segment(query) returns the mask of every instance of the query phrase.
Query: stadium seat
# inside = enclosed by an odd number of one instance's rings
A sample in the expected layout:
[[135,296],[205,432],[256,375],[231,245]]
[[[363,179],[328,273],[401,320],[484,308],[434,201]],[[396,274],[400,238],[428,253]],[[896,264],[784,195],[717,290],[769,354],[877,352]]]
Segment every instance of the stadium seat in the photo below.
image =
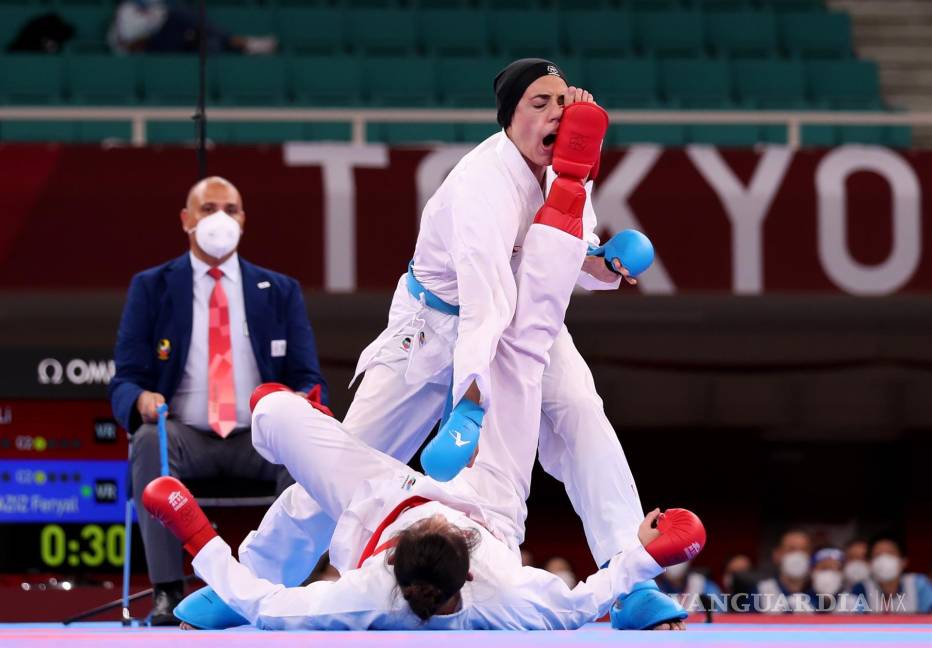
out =
[[566,11],[560,20],[564,30],[563,38],[568,52],[574,55],[599,56],[621,56],[630,55],[634,50],[633,24],[629,12],[614,10],[601,11]]
[[823,106],[838,109],[879,109],[883,107],[880,91],[877,65],[873,61],[855,60],[839,60],[837,61],[810,61],[806,66],[807,87],[812,101]]
[[475,107],[490,107],[496,105],[493,89],[493,81],[498,72],[508,63],[507,59],[494,57],[484,57],[482,58],[442,58],[438,60],[438,89],[441,101],[445,106],[470,108]]
[[639,11],[646,11],[667,12],[676,10],[680,8],[679,0],[628,0],[624,4],[633,9]]
[[282,7],[278,13],[278,33],[282,50],[302,54],[334,54],[342,52],[345,48],[345,28],[342,14],[337,10],[305,7]]
[[789,54],[808,57],[844,58],[852,55],[851,25],[849,14],[840,12],[815,12],[811,13],[787,13],[779,17],[782,45]]
[[37,54],[8,54],[0,57],[0,103],[41,105],[62,103],[64,80],[63,60],[61,57]]
[[496,123],[483,124],[477,123],[467,123],[460,126],[461,140],[465,142],[477,143],[483,141],[501,130],[500,126]]
[[290,141],[302,141],[306,139],[305,132],[305,125],[300,122],[228,122],[227,129],[229,134],[226,142],[240,144],[279,143]]
[[824,0],[759,0],[760,4],[777,12],[816,12],[825,11],[825,5]]
[[560,51],[560,26],[556,11],[542,10],[532,12],[513,10],[496,10],[489,13],[494,46],[499,53],[513,58],[530,56],[552,58]]
[[387,57],[385,58],[370,58],[363,64],[363,78],[366,98],[370,104],[380,106],[430,107],[436,103],[435,93],[434,60],[423,58]]
[[131,137],[132,127],[130,121],[84,121],[76,123],[76,141],[87,143],[101,142],[107,140],[118,140],[122,142],[127,142],[131,141]]
[[0,51],[6,51],[6,49],[17,35],[26,22],[36,15],[36,9],[28,5],[12,5],[8,6],[0,6]]
[[716,53],[733,57],[770,57],[776,55],[778,49],[777,26],[774,14],[767,12],[751,11],[710,13],[705,15],[705,30],[708,48]]
[[74,6],[63,6],[54,8],[55,12],[60,14],[64,21],[74,26],[75,32],[71,39],[67,41],[65,46],[67,50],[82,53],[105,53],[108,48],[106,40],[107,31],[113,18],[113,6]]
[[420,41],[425,51],[431,55],[470,55],[479,56],[487,54],[489,50],[489,27],[485,13],[474,10],[429,10],[420,13],[419,18]]
[[673,124],[618,124],[610,126],[605,142],[618,146],[643,143],[653,143],[673,147],[683,146],[686,142],[686,132],[684,126]]
[[350,44],[360,52],[371,54],[380,54],[403,55],[413,53],[417,43],[415,17],[414,12],[388,9],[356,10],[348,14],[348,35]]
[[289,85],[295,103],[307,106],[352,106],[362,103],[362,67],[360,61],[353,57],[321,57],[294,57],[290,60],[288,68]]
[[704,53],[704,41],[701,14],[691,11],[669,11],[663,12],[644,11],[633,14],[639,46],[642,51],[661,57],[698,57]]
[[[149,121],[147,124],[146,139],[148,144],[193,144],[196,140],[196,127],[193,121]],[[208,122],[208,139],[213,128],[213,122]]]
[[271,35],[276,32],[276,28],[274,12],[263,7],[249,6],[221,6],[217,7],[207,6],[207,19],[218,27],[233,35],[239,36],[248,35],[256,36]]
[[145,55],[139,57],[140,73],[144,103],[151,105],[180,106],[194,106],[197,100],[199,84],[198,60],[196,56],[184,55]]
[[56,142],[67,143],[77,141],[77,133],[76,126],[73,122],[57,121],[15,121],[9,120],[0,123],[0,140],[10,142]]
[[350,124],[345,122],[312,122],[307,125],[306,130],[306,136],[308,140],[321,141],[334,141],[339,142],[350,141],[352,136],[352,128]]
[[797,109],[806,107],[806,86],[803,62],[797,59],[766,59],[762,60],[745,60],[733,62],[732,69],[737,97],[743,106],[754,109]]
[[685,0],[686,5],[695,8],[704,12],[739,12],[757,8],[752,0]]
[[73,55],[67,59],[66,64],[69,91],[71,102],[82,105],[112,106],[135,104],[139,101],[139,93],[137,85],[137,77],[136,60],[131,57],[119,57],[111,55],[87,55],[81,56]]
[[661,62],[661,92],[671,106],[690,108],[719,109],[729,107],[732,103],[732,87],[730,71],[726,62],[719,59],[670,59]]
[[599,103],[610,108],[648,108],[657,106],[659,102],[658,74],[656,62],[650,58],[612,59],[600,59],[594,58],[587,61],[585,67],[585,86],[592,92]]
[[368,123],[367,128],[367,141],[382,142],[389,144],[419,144],[439,142],[448,143],[458,141],[458,137],[456,124],[450,123]]
[[214,59],[211,69],[216,71],[218,101],[222,104],[236,106],[278,106],[286,103],[286,77],[285,60],[276,56],[222,56]]

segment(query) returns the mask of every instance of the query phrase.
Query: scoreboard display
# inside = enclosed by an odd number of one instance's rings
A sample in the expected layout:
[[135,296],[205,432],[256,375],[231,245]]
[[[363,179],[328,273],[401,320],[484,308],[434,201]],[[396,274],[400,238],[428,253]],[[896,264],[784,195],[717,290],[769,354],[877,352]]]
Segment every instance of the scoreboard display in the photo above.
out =
[[126,434],[113,420],[109,403],[104,400],[24,400],[0,401],[0,572],[22,572],[31,570],[82,571],[120,568],[123,564],[124,508],[129,491]]

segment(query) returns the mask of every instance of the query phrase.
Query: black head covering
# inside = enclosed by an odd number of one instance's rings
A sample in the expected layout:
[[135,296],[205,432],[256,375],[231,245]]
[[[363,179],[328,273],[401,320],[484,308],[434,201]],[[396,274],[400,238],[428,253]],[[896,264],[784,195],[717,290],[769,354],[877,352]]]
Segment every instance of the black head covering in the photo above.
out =
[[507,128],[510,124],[517,105],[526,89],[538,78],[549,75],[557,76],[565,80],[565,76],[562,70],[555,64],[548,60],[536,58],[523,58],[511,63],[498,73],[493,82],[493,86],[496,97],[497,115],[497,121],[501,127]]

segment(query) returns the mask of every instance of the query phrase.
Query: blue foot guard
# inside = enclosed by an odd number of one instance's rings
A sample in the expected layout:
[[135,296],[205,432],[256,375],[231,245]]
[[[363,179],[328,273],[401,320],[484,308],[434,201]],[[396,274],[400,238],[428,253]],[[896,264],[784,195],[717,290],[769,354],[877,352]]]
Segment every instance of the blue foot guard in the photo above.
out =
[[174,615],[182,621],[199,629],[218,630],[250,624],[247,620],[237,613],[219,598],[212,588],[205,586],[184,598],[174,610]]
[[611,628],[625,630],[645,630],[660,624],[684,619],[688,616],[686,611],[680,604],[660,590],[654,581],[650,580],[636,584],[630,593],[620,596],[610,609]]

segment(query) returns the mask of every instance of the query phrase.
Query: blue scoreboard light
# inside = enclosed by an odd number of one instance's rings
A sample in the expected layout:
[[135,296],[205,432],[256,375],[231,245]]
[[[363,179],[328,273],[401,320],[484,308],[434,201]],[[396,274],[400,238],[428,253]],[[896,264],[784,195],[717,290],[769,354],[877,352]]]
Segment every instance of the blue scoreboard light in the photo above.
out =
[[0,402],[0,571],[17,573],[34,569],[88,573],[100,570],[115,571],[123,565],[125,500],[129,492],[127,468],[127,443],[125,434],[112,419],[109,404],[102,400],[62,400],[16,400]]
[[126,461],[110,460],[43,460],[26,462],[21,460],[0,460],[0,523],[53,522],[119,522],[123,520],[125,499],[127,491],[127,472]]

